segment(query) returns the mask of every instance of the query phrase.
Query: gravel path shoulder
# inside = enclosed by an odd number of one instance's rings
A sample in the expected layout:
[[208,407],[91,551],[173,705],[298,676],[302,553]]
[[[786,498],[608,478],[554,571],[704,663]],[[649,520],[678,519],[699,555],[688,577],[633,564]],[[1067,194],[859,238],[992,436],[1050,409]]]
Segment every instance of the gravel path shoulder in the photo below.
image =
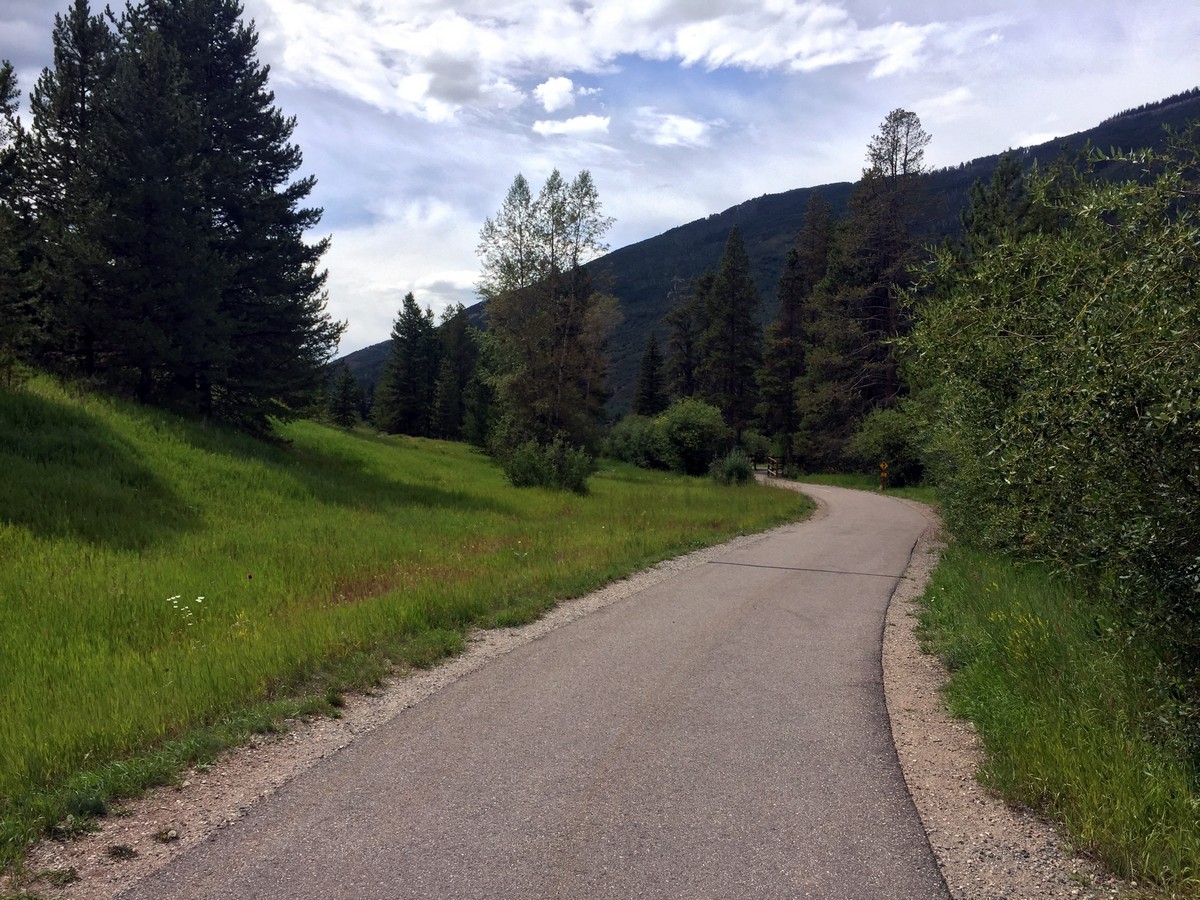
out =
[[[521,628],[480,631],[471,635],[467,651],[434,669],[398,676],[370,695],[348,697],[342,718],[289,722],[285,734],[256,739],[251,745],[226,753],[213,767],[187,773],[180,786],[155,789],[102,821],[98,831],[65,844],[46,840],[30,852],[22,885],[0,885],[0,891],[24,889],[39,896],[81,900],[110,898],[239,819],[289,781],[370,730],[497,657],[688,568],[761,539],[754,535],[670,560],[579,599],[563,603],[541,619]],[[1121,896],[1124,886],[1106,877],[1092,862],[1071,855],[1054,829],[1027,812],[1010,809],[976,783],[974,775],[981,759],[978,740],[967,724],[948,718],[939,697],[945,674],[936,660],[921,653],[913,633],[914,600],[919,596],[940,552],[936,517],[923,506],[930,523],[892,600],[885,629],[883,656],[885,686],[894,739],[908,785],[946,881],[956,899],[1108,897]]]
[[1057,829],[1028,810],[1009,807],[975,780],[983,759],[981,743],[970,723],[949,717],[941,696],[948,674],[936,658],[922,653],[915,635],[916,604],[941,553],[940,522],[928,508],[915,503],[924,510],[931,524],[919,541],[905,575],[892,598],[885,627],[883,654],[885,692],[894,740],[906,781],[948,886],[956,900],[1056,900],[1060,898],[1108,898],[1124,896],[1130,886],[1107,875],[1093,860],[1074,854]]

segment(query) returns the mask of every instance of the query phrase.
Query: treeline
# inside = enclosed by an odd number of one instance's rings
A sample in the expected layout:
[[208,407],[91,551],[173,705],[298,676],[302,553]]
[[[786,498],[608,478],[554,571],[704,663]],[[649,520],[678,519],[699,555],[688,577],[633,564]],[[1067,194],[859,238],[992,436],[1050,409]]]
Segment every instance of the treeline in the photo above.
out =
[[266,69],[256,58],[257,35],[237,0],[144,0],[126,5],[121,15],[93,15],[87,0],[78,0],[54,19],[54,64],[43,71],[30,94],[31,123],[27,130],[16,117],[18,86],[10,63],[0,68],[0,365],[10,381],[23,364],[86,380],[140,399],[262,431],[272,416],[290,416],[310,402],[343,328],[325,313],[324,273],[318,266],[328,241],[307,242],[303,235],[320,221],[321,210],[303,206],[314,185],[313,177],[298,177],[302,154],[290,140],[296,123],[275,107]]
[[[612,444],[615,454],[645,464],[668,465],[657,430],[640,419],[661,415],[670,403],[688,399],[717,409],[728,431],[710,447],[710,462],[735,445],[754,457],[774,453],[790,471],[836,469],[895,454],[895,448],[883,444],[880,427],[862,428],[872,412],[894,409],[906,393],[894,342],[908,332],[912,318],[901,297],[922,251],[912,231],[922,199],[925,148],[930,139],[915,114],[899,108],[888,115],[868,147],[866,168],[840,221],[819,194],[812,197],[801,230],[789,252],[778,285],[778,315],[765,330],[759,325],[759,299],[739,230],[731,231],[719,267],[677,288],[675,302],[664,323],[666,354],[659,354],[657,335],[646,348],[632,415],[615,427]],[[921,477],[919,460],[893,469],[899,481]]]
[[1200,96],[1200,86],[1187,90],[1155,102],[1143,104],[1137,107],[1124,110],[1104,120],[1099,124],[1104,125],[1122,118],[1162,108],[1186,100]]
[[[388,433],[469,439],[497,455],[513,483],[581,488],[600,449],[637,464],[701,474],[713,466],[739,480],[749,469],[749,458],[776,452],[792,470],[839,469],[852,461],[892,459],[897,483],[921,477],[920,459],[891,445],[908,441],[901,427],[869,414],[894,409],[907,392],[894,345],[912,326],[901,296],[922,253],[912,229],[921,201],[924,150],[930,139],[914,113],[899,109],[889,114],[867,149],[868,164],[841,221],[818,195],[814,197],[779,282],[779,317],[764,331],[759,319],[759,297],[741,233],[733,228],[717,268],[676,287],[661,346],[654,333],[645,348],[632,414],[611,428],[605,418],[607,341],[618,318],[617,301],[598,286],[584,264],[605,250],[601,239],[612,222],[602,214],[596,188],[586,170],[569,183],[555,170],[537,195],[518,175],[498,212],[480,231],[481,296],[486,302],[487,330],[473,329],[462,309],[449,310],[440,325],[408,295],[394,323],[388,362],[372,398],[361,403],[375,427]],[[334,420],[349,424],[357,389],[349,372],[341,372],[332,394]]]

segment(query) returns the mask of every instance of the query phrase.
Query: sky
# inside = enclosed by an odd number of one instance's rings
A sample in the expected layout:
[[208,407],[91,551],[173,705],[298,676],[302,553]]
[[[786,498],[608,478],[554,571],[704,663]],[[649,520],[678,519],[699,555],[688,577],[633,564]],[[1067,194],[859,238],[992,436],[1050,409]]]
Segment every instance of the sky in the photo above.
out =
[[[347,325],[340,354],[385,340],[406,292],[439,314],[448,304],[476,302],[478,230],[497,210],[518,172],[537,189],[555,167],[568,179],[584,168],[592,173],[606,214],[616,219],[607,240],[614,250],[761,195],[859,178],[867,144],[891,109],[913,110],[932,137],[925,163],[941,167],[1087,129],[1108,116],[1200,85],[1200,2],[1183,0],[926,0],[920,3],[844,0],[243,0],[246,18],[254,21],[279,109],[298,120],[294,138],[305,154],[300,173],[318,178],[310,201],[325,211],[314,237],[328,236],[329,312]],[[69,0],[4,0],[0,7],[0,58],[13,61],[25,95],[51,57],[51,28]]]

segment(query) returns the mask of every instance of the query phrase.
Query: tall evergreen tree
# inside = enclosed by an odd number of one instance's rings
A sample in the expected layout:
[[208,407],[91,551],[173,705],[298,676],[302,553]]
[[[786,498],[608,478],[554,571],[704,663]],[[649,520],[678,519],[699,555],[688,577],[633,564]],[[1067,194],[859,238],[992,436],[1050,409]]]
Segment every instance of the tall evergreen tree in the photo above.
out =
[[666,370],[667,391],[670,396],[681,398],[692,397],[699,392],[700,343],[706,328],[706,300],[716,273],[710,269],[689,283],[676,277],[671,299],[673,303],[665,318],[668,331]]
[[404,298],[391,333],[390,353],[381,378],[376,388],[372,417],[375,426],[386,433],[419,436],[429,436],[431,429],[435,389],[440,365],[440,346],[436,331],[432,310],[422,311],[410,291]]
[[98,208],[105,230],[99,241],[107,261],[97,287],[106,310],[112,351],[105,367],[108,381],[126,385],[142,402],[166,402],[196,411],[201,405],[195,389],[199,365],[219,354],[228,339],[219,322],[220,282],[224,269],[212,246],[213,228],[200,187],[208,162],[200,153],[198,116],[185,97],[178,55],[133,7],[120,23],[121,46],[106,102],[99,117],[95,144],[103,160],[97,171],[97,189],[102,199]]
[[888,115],[868,147],[867,166],[851,198],[848,214],[839,224],[830,250],[827,274],[812,295],[814,315],[805,373],[798,385],[797,400],[807,447],[816,466],[838,465],[844,445],[862,418],[874,408],[894,406],[903,391],[894,341],[908,331],[912,322],[901,295],[912,279],[910,272],[921,252],[909,229],[921,198],[924,147],[930,142],[915,114],[898,108]]
[[344,362],[338,366],[338,373],[333,382],[329,400],[329,416],[334,425],[345,428],[353,427],[358,421],[360,408],[363,398],[362,390],[356,378]]
[[635,414],[646,416],[654,416],[666,409],[669,403],[664,389],[663,359],[659,348],[656,334],[651,332],[641,363],[635,395],[632,408]]
[[669,298],[671,304],[664,319],[667,329],[666,379],[669,396],[679,398],[695,396],[699,388],[697,372],[699,364],[699,342],[704,330],[703,312],[704,306],[703,299],[715,274],[712,270],[708,268],[703,277],[708,280],[702,291],[698,285],[699,279],[685,280],[677,276]]
[[801,422],[796,405],[797,381],[805,372],[806,347],[811,339],[812,312],[809,303],[814,288],[825,276],[833,230],[832,208],[815,192],[811,197],[802,228],[788,254],[778,288],[779,310],[777,318],[766,330],[763,364],[758,373],[760,403],[758,409],[764,432],[778,438],[786,466],[791,467],[795,461],[794,438]]
[[1022,165],[1014,152],[1010,151],[1002,156],[989,182],[975,181],[969,191],[968,205],[961,214],[963,229],[962,254],[968,258],[976,256],[990,248],[1017,237],[1029,227],[1031,199]]
[[705,312],[707,326],[700,343],[701,360],[699,378],[703,397],[723,412],[723,416],[738,437],[753,422],[757,396],[755,374],[761,360],[762,329],[758,319],[758,293],[750,272],[750,264],[739,229],[735,226],[730,233],[717,272],[707,296]]
[[22,192],[22,155],[25,137],[17,116],[18,83],[11,63],[5,59],[0,65],[0,383],[12,383],[18,363],[29,356],[37,325],[35,287],[30,272],[32,253],[30,234],[30,214]]
[[444,311],[438,331],[441,353],[441,361],[434,391],[432,418],[432,432],[434,436],[452,440],[462,438],[467,409],[467,389],[477,370],[478,358],[477,331],[471,325],[462,303]]
[[197,174],[203,206],[199,213],[213,223],[212,250],[226,265],[221,277],[219,311],[223,339],[208,359],[195,360],[195,389],[201,407],[251,428],[265,428],[268,416],[286,416],[313,394],[343,328],[325,313],[325,272],[317,267],[329,241],[306,242],[305,233],[319,222],[322,210],[302,206],[316,182],[312,176],[294,178],[303,161],[299,148],[291,140],[296,121],[278,110],[267,84],[269,69],[257,60],[258,36],[253,26],[242,21],[243,8],[239,0],[143,0],[147,22],[178,56],[185,100],[196,110],[200,157],[206,164]]
[[88,0],[74,0],[66,14],[56,14],[52,35],[53,67],[42,70],[30,97],[32,124],[26,160],[28,192],[37,214],[39,280],[47,317],[45,362],[62,371],[94,374],[103,367],[106,354],[111,351],[109,309],[98,291],[106,261],[101,241],[104,232],[97,169],[106,161],[96,144],[97,127],[116,64],[116,38],[102,16],[92,14]]

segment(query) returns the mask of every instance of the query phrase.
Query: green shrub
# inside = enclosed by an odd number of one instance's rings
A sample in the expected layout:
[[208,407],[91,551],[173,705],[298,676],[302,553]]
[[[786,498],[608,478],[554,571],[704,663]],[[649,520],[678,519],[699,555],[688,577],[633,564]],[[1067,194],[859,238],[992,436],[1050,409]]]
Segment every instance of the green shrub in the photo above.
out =
[[503,459],[503,470],[508,481],[515,487],[527,487],[538,486],[570,491],[579,494],[587,494],[587,479],[595,470],[595,461],[585,450],[570,445],[560,436],[547,446],[531,440],[511,450]]
[[[1053,213],[1053,225],[981,250],[967,262],[946,250],[935,255],[920,293],[919,317],[908,348],[914,380],[937,391],[929,421],[945,518],[957,538],[1045,561],[1086,578],[1090,587],[1120,602],[1125,616],[1119,627],[1171,647],[1172,664],[1163,666],[1159,676],[1181,696],[1191,722],[1200,723],[1200,402],[1200,210],[1192,199],[1199,150],[1194,131],[1175,142],[1172,158],[1154,158],[1149,152],[1129,156],[1124,162],[1159,174],[1147,183],[1079,179],[1063,193],[1048,177],[1031,179],[1032,202]],[[1200,759],[1200,734],[1191,734],[1192,752]]]
[[879,462],[887,461],[888,465],[889,486],[901,487],[919,483],[925,475],[919,427],[905,407],[887,409],[881,408],[873,410],[863,421],[858,430],[847,445],[847,454],[855,464],[871,474],[877,474]]
[[744,430],[741,436],[740,445],[746,456],[753,462],[764,461],[768,456],[773,454],[772,440],[756,430]]
[[610,431],[605,447],[605,455],[646,469],[666,469],[670,467],[668,446],[662,429],[654,418],[631,414],[615,424]]
[[688,475],[704,475],[708,470],[713,460],[731,447],[733,436],[732,431],[725,423],[719,410],[709,404],[695,398],[685,398],[677,401],[656,419],[665,441],[670,468]]
[[740,449],[734,449],[724,456],[714,461],[711,466],[710,473],[714,480],[723,485],[737,484],[739,485],[747,483],[753,479],[753,464],[749,457]]

